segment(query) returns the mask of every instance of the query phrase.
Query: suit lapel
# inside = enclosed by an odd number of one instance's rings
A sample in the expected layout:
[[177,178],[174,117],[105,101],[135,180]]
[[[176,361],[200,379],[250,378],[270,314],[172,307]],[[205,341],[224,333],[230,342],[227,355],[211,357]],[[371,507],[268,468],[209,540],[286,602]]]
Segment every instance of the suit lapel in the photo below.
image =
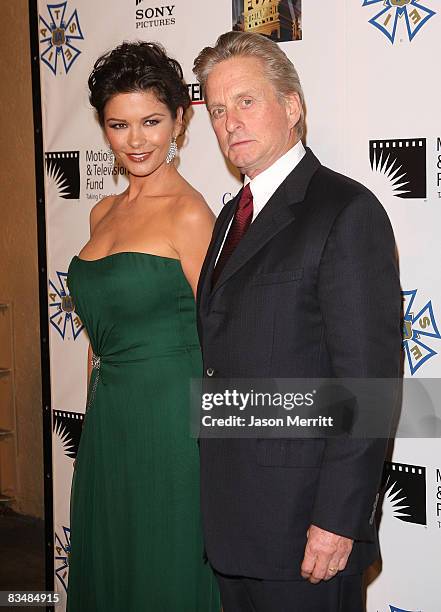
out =
[[[296,215],[296,205],[304,201],[308,186],[313,175],[321,164],[308,147],[305,156],[282,183],[264,207],[226,263],[213,290],[214,292],[233,275],[269,241],[278,233],[294,220]],[[211,266],[208,276],[211,280],[213,265]]]
[[211,280],[215,262],[227,230],[229,224],[234,214],[242,192],[242,188],[237,195],[229,202],[224,206],[219,215],[214,226],[212,238],[207,252],[201,272],[198,287],[198,292],[197,299],[199,303],[205,296],[211,292],[212,286]]

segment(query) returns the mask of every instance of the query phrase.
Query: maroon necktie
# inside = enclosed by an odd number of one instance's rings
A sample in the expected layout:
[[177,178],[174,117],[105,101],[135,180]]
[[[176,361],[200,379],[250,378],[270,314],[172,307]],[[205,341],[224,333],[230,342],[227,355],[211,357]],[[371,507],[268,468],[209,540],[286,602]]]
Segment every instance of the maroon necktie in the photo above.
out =
[[253,198],[249,182],[244,188],[230,228],[222,249],[214,269],[212,277],[213,286],[217,281],[221,272],[230,256],[248,229],[253,217]]

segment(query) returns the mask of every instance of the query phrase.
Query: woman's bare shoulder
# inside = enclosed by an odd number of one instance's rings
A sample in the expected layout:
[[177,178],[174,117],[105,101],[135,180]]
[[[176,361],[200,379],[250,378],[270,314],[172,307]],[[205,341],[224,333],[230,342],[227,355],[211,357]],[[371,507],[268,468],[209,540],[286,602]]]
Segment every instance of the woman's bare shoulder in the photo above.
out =
[[186,182],[186,184],[174,202],[174,215],[176,220],[186,223],[191,223],[206,222],[211,219],[214,223],[214,215],[210,207],[201,193],[188,183]]

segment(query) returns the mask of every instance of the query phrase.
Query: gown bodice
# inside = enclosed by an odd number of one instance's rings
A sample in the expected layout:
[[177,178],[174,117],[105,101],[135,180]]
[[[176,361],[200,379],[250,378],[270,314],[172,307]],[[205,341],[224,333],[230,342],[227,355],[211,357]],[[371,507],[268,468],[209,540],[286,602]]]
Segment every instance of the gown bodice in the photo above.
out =
[[75,256],[69,266],[68,279],[69,290],[74,300],[76,311],[87,330],[93,351],[104,362],[115,363],[140,361],[161,356],[177,354],[199,347],[195,321],[195,303],[191,288],[183,273],[180,260],[166,257],[137,252],[120,252],[95,260],[85,260]]

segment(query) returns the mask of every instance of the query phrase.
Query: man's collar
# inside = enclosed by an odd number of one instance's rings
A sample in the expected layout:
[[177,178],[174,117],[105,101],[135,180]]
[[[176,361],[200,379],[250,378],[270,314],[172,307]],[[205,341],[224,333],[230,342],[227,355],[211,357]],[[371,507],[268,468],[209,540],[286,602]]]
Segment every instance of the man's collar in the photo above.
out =
[[281,157],[268,168],[256,176],[254,179],[250,180],[248,176],[245,176],[244,185],[250,184],[250,188],[253,195],[254,214],[253,220],[265,205],[276,190],[302,159],[305,154],[305,149],[301,141],[299,141]]

